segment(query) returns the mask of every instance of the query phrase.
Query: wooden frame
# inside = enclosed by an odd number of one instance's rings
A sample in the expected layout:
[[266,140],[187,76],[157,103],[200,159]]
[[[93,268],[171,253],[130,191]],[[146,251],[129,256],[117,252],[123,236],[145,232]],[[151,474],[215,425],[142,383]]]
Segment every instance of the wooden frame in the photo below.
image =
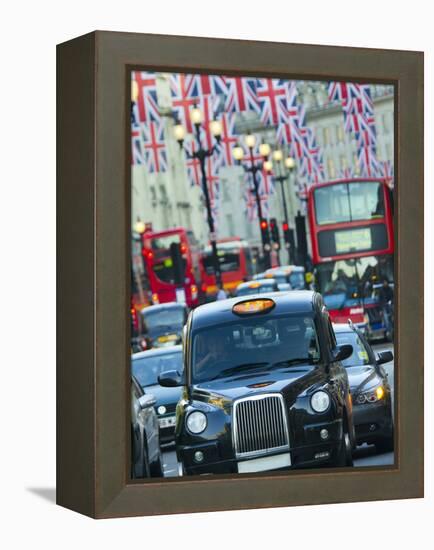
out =
[[[419,497],[423,496],[423,53],[395,51],[105,32],[94,32],[58,46],[57,86],[58,114],[58,352],[57,375],[57,503],[95,518],[158,514]],[[129,324],[128,320],[130,211],[128,109],[130,98],[130,69],[142,67],[181,71],[270,75],[289,78],[347,80],[394,84],[395,92],[396,241],[399,247],[395,263],[397,285],[396,380],[396,466],[334,471],[334,470],[153,480],[143,483],[128,481],[129,443]]]

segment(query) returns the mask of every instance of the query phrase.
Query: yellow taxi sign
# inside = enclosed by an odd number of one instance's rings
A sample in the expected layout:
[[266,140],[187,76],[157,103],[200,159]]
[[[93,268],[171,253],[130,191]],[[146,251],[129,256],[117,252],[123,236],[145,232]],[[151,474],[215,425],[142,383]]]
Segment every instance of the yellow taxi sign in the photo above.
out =
[[251,288],[256,288],[260,287],[260,283],[256,282],[253,282],[248,285],[250,289]]
[[232,311],[236,314],[241,315],[245,315],[259,313],[264,313],[269,311],[274,308],[275,304],[274,300],[268,299],[257,299],[255,300],[249,300],[237,303],[233,307]]
[[265,278],[273,278],[273,273],[266,273],[264,277]]

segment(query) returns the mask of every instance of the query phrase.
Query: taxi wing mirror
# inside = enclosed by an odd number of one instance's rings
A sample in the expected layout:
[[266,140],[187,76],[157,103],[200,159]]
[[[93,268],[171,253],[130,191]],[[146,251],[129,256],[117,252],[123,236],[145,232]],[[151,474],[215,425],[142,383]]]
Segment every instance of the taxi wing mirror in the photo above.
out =
[[143,394],[139,399],[139,403],[140,407],[142,410],[154,406],[156,403],[156,399],[153,395],[149,394]]
[[379,365],[387,363],[392,361],[394,357],[393,353],[390,351],[382,351],[384,352],[379,352],[376,359],[377,359],[377,364]]
[[166,371],[162,373],[158,376],[158,382],[161,386],[166,387],[176,387],[184,385],[184,376],[174,369],[170,371]]
[[353,346],[350,344],[344,344],[342,345],[338,345],[333,351],[333,360],[336,361],[342,361],[348,358],[352,355],[353,351]]

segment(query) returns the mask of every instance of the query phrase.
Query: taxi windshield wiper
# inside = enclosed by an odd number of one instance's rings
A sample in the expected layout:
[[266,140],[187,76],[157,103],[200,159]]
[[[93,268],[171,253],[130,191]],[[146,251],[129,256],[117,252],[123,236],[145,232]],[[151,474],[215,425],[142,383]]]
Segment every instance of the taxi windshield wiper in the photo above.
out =
[[291,366],[295,365],[306,364],[312,365],[318,363],[318,360],[316,360],[311,357],[305,357],[301,358],[293,358],[288,360],[284,360],[273,363],[269,366],[270,370],[272,368],[279,368],[287,366]]
[[211,379],[213,380],[217,378],[223,377],[227,375],[230,375],[239,371],[243,371],[254,370],[265,367],[270,364],[267,362],[260,362],[256,363],[246,363],[222,370],[219,374]]

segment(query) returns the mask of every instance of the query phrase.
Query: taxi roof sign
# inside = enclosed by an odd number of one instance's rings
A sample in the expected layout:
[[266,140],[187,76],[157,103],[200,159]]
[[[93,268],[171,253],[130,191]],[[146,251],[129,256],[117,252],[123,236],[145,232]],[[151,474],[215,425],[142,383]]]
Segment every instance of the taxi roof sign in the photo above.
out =
[[267,298],[267,299],[248,300],[235,304],[232,309],[233,313],[240,315],[246,315],[258,313],[265,313],[272,310],[276,303],[272,300]]

